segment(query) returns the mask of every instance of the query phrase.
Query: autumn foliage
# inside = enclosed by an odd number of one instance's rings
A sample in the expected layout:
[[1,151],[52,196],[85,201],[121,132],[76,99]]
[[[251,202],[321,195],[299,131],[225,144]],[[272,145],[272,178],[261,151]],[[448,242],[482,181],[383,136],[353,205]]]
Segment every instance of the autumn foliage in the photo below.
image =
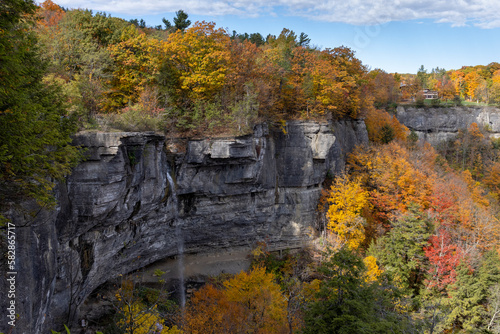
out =
[[407,128],[396,119],[395,115],[391,115],[387,112],[382,110],[372,108],[368,110],[365,121],[370,141],[377,143],[388,143],[394,140],[405,141],[408,135],[409,131]]
[[328,195],[328,210],[327,214],[328,222],[328,228],[338,236],[340,245],[347,244],[350,249],[357,249],[364,240],[364,226],[365,222],[361,215],[362,211],[368,204],[368,199],[369,195],[367,191],[363,189],[360,180],[351,180],[345,175],[337,178],[332,186]]
[[493,62],[487,65],[467,66],[454,70],[447,70],[437,67],[429,72],[422,66],[416,76],[412,74],[402,76],[402,98],[408,100],[415,99],[420,91],[424,89],[429,89],[437,92],[438,96],[441,101],[452,101],[456,104],[463,100],[487,103],[496,103],[500,102],[500,93],[498,81],[498,77],[500,66],[499,62]]
[[174,87],[178,96],[187,98],[193,100],[199,99],[204,100],[210,99],[221,90],[226,82],[226,78],[231,66],[231,45],[229,37],[222,28],[215,29],[215,23],[198,22],[184,32],[179,30],[169,36],[165,44],[167,67],[172,72]]
[[[428,144],[407,141],[402,138],[394,138],[387,144],[372,135],[373,145],[358,147],[348,159],[348,175],[336,176],[330,190],[324,193],[321,209],[325,213],[330,240],[342,240],[344,245],[357,245],[351,248],[366,252],[365,264],[368,269],[367,282],[380,281],[387,276],[411,300],[424,303],[426,307],[413,309],[424,317],[431,316],[431,327],[444,333],[453,328],[457,332],[474,328],[486,328],[485,323],[496,324],[495,313],[484,307],[489,292],[480,285],[484,284],[492,289],[500,284],[500,280],[480,281],[481,272],[491,251],[497,254],[493,271],[498,270],[498,252],[500,244],[500,222],[498,218],[497,188],[496,175],[498,153],[495,145],[475,123],[468,128],[460,131],[455,139],[435,149]],[[346,234],[342,221],[350,221],[346,217],[359,217],[360,223],[355,233]],[[465,310],[459,299],[467,299],[471,310]],[[401,309],[411,313],[412,308],[407,305]],[[391,117],[385,117],[385,124],[390,124]],[[384,120],[383,116],[366,122]],[[498,296],[487,301],[496,303]]]
[[[165,319],[157,304],[139,299],[130,283],[124,282],[116,296],[117,327],[127,333],[180,333],[176,327],[166,325],[176,321],[185,333],[399,333],[408,332],[433,333],[500,332],[500,227],[498,202],[500,194],[499,142],[490,140],[486,129],[474,123],[437,148],[424,144],[392,115],[400,99],[421,100],[423,89],[436,90],[442,100],[500,102],[500,64],[494,63],[448,71],[437,68],[429,73],[422,67],[416,75],[389,74],[379,69],[371,71],[345,46],[322,50],[308,46],[305,37],[285,28],[278,36],[240,38],[211,22],[183,23],[166,29],[154,28],[86,10],[65,10],[48,0],[38,6],[36,25],[32,28],[17,23],[22,21],[20,17],[0,32],[5,49],[16,51],[0,61],[0,71],[7,79],[2,86],[5,103],[0,113],[23,131],[4,125],[6,144],[1,160],[7,193],[15,194],[10,188],[25,186],[19,197],[26,194],[47,203],[53,184],[45,177],[59,178],[70,170],[75,152],[67,145],[73,126],[64,129],[64,136],[48,145],[37,132],[24,130],[23,125],[40,124],[24,120],[36,116],[41,104],[47,111],[52,103],[48,98],[31,103],[32,96],[59,97],[49,123],[63,127],[68,114],[80,119],[80,126],[93,126],[106,114],[113,117],[156,118],[162,128],[176,135],[208,135],[229,132],[237,134],[249,132],[257,121],[269,121],[284,125],[288,119],[326,119],[363,118],[371,144],[356,148],[349,158],[346,173],[334,176],[331,184],[323,193],[319,213],[324,220],[323,253],[311,250],[313,260],[306,262],[277,259],[267,251],[259,253],[265,257],[254,268],[213,284],[208,283],[193,293],[179,319]],[[39,149],[27,151],[23,155],[10,154],[11,147],[19,151],[18,142],[12,139],[29,132],[35,134],[33,138],[58,164],[42,173],[35,168]],[[23,34],[30,29],[38,36],[43,58],[33,57],[35,39]],[[63,94],[47,91],[48,83],[59,85],[69,105],[62,105]],[[49,73],[38,72],[36,66],[42,59]],[[47,190],[37,194],[33,185],[41,185]],[[33,94],[24,93],[22,87],[34,87]]]
[[[500,324],[496,318],[496,305],[500,305],[500,259],[498,252],[500,241],[500,226],[496,201],[468,169],[455,169],[431,145],[395,139],[387,144],[378,143],[357,148],[349,158],[346,174],[336,176],[328,189],[324,192],[320,209],[326,220],[326,235],[321,242],[321,250],[309,249],[303,257],[272,254],[263,242],[253,252],[253,268],[248,271],[213,280],[194,292],[177,322],[184,333],[301,333],[362,332],[416,332],[463,333],[476,329],[498,328]],[[135,301],[122,311],[135,324],[161,323],[155,308]],[[481,138],[478,128],[473,125],[463,137]]]
[[130,280],[124,280],[121,285],[116,294],[116,306],[118,309],[119,320],[117,322],[117,326],[122,329],[124,333],[137,334],[147,334],[151,333],[164,334],[181,334],[183,331],[178,330],[176,325],[170,328],[165,325],[165,319],[158,310],[158,307],[156,303],[145,304],[141,298],[138,298],[135,284]]
[[372,104],[367,70],[351,49],[343,46],[322,50],[312,48],[291,30],[285,28],[279,35],[257,42],[232,36],[224,29],[216,27],[215,23],[202,21],[182,29],[149,28],[137,22],[129,22],[87,10],[65,10],[48,0],[40,5],[37,31],[41,37],[45,55],[50,62],[53,77],[64,80],[65,89],[69,92],[75,109],[90,121],[100,113],[119,114],[138,109],[141,115],[161,115],[165,120],[165,130],[198,133],[210,133],[216,130],[240,133],[249,131],[257,121],[268,120],[274,121],[295,118],[326,118],[361,117]]
[[456,277],[456,273],[455,269],[465,255],[461,247],[452,243],[451,236],[447,229],[443,228],[439,228],[434,235],[429,238],[429,245],[424,248],[425,254],[429,260],[428,277],[426,283],[426,289],[435,289],[441,292],[445,291],[449,284],[455,283]]
[[[423,169],[416,167],[412,160],[416,158],[414,152],[410,151],[402,144],[392,142],[385,146],[374,146],[366,148],[359,147],[349,158],[350,166],[353,174],[361,179],[370,193],[369,201],[373,207],[371,215],[379,224],[387,224],[397,211],[405,212],[411,203],[419,204],[424,209],[429,208],[432,191],[432,184],[429,177],[433,177],[434,173],[431,169]],[[418,158],[430,158],[424,155]],[[421,165],[426,165],[423,160]]]
[[218,287],[208,284],[195,293],[186,309],[184,333],[286,333],[288,329],[287,320],[287,313],[285,299],[281,292],[279,285],[274,280],[274,276],[266,271],[264,267],[257,267],[249,272],[243,272],[224,282],[222,287]]

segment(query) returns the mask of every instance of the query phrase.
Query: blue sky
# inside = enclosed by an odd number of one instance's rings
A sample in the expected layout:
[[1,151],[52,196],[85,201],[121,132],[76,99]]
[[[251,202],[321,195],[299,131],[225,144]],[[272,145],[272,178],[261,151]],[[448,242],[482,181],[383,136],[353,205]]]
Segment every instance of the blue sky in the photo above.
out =
[[148,26],[161,25],[163,16],[172,22],[176,10],[182,9],[188,14],[191,21],[214,21],[218,27],[226,28],[230,34],[234,30],[240,33],[261,33],[264,37],[268,34],[278,35],[284,27],[293,30],[297,35],[303,32],[309,35],[312,44],[321,48],[332,48],[342,45],[350,47],[361,61],[372,69],[381,68],[388,72],[416,73],[421,64],[429,71],[433,68],[457,69],[465,65],[486,65],[495,61],[500,63],[500,1],[492,0],[215,0],[211,1],[191,0],[178,1],[164,0],[54,0],[58,4],[67,8],[85,8],[108,13],[115,17],[144,19]]

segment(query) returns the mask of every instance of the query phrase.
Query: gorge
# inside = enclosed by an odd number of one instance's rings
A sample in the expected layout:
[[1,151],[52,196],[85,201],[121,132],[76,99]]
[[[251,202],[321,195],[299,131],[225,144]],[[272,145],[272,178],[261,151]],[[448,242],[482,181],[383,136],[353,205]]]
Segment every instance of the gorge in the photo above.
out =
[[[340,120],[329,122],[288,121],[286,127],[258,124],[252,133],[244,136],[193,140],[179,140],[152,133],[126,132],[90,132],[77,134],[73,143],[84,148],[86,158],[56,190],[58,204],[54,210],[42,210],[27,202],[23,211],[13,209],[6,213],[16,226],[17,246],[16,310],[19,315],[14,333],[45,333],[64,324],[71,324],[76,332],[83,320],[88,321],[98,316],[88,298],[96,289],[119,276],[140,270],[145,280],[156,280],[155,269],[165,273],[162,278],[178,283],[181,272],[186,278],[238,272],[249,267],[247,255],[260,242],[266,242],[270,250],[298,248],[308,243],[319,230],[316,208],[324,180],[343,171],[348,153],[357,145],[369,142],[364,120]],[[473,122],[487,126],[493,137],[500,133],[500,114],[497,108],[469,108],[465,107],[429,109],[400,106],[397,110],[398,119],[421,138],[433,143],[449,138]],[[1,290],[8,291],[7,283],[4,279]],[[5,310],[8,306],[5,298],[0,306]],[[2,318],[2,328],[6,328],[7,319]]]
[[[262,124],[255,126],[253,133],[245,136],[177,142],[153,133],[82,133],[75,136],[74,144],[84,147],[86,158],[56,190],[58,204],[55,210],[38,210],[32,217],[28,212],[37,206],[27,204],[23,213],[14,209],[7,213],[16,227],[17,239],[17,325],[18,333],[45,333],[65,323],[77,328],[83,318],[93,317],[85,305],[87,298],[96,288],[110,280],[152,264],[154,268],[163,268],[168,277],[173,257],[185,253],[184,261],[198,263],[196,271],[185,275],[204,275],[245,270],[246,257],[257,242],[266,242],[270,250],[296,248],[305,244],[316,227],[316,207],[325,177],[343,171],[346,156],[355,146],[369,141],[363,120],[343,120],[328,123],[291,121],[283,128]],[[177,280],[178,273],[172,273]]]

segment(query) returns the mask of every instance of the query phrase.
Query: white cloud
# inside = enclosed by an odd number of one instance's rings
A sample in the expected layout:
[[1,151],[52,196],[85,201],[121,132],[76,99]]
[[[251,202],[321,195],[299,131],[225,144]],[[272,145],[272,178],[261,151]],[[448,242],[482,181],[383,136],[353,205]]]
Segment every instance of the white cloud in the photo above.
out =
[[235,15],[252,17],[277,14],[304,17],[314,20],[333,22],[341,22],[358,25],[369,25],[380,24],[392,21],[400,21],[418,19],[431,19],[437,22],[444,22],[456,26],[472,25],[484,28],[493,28],[500,27],[500,1],[490,0],[211,0],[185,0],[181,2],[177,0],[77,0],[55,0],[59,5],[70,8],[87,8],[95,10],[139,16],[158,13],[173,12],[182,9],[189,14],[210,15]]

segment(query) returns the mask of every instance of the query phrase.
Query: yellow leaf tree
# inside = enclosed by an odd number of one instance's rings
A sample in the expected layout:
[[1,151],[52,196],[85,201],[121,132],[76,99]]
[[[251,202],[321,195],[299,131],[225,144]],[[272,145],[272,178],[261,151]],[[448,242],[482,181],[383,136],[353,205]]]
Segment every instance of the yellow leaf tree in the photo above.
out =
[[151,308],[147,308],[144,304],[137,302],[129,304],[123,304],[121,311],[124,317],[118,323],[119,326],[125,329],[125,333],[130,334],[148,334],[152,333],[161,334],[178,334],[183,333],[175,327],[169,328],[165,325],[163,320],[157,311],[155,306]]
[[274,276],[270,273],[266,273],[265,268],[261,267],[257,267],[249,272],[241,272],[232,279],[224,282],[225,292],[228,300],[236,303],[244,308],[245,319],[241,319],[247,326],[247,333],[287,333],[287,324],[286,303],[278,284],[274,282]]
[[171,328],[167,327],[157,309],[157,305],[155,304],[148,306],[141,302],[139,298],[134,295],[134,285],[132,281],[127,280],[122,282],[122,285],[116,295],[119,305],[118,310],[121,317],[117,324],[121,328],[128,334],[148,334],[152,333],[161,334],[181,334],[182,332],[175,326]]
[[120,43],[112,45],[108,48],[115,65],[115,69],[112,77],[109,83],[110,89],[106,94],[108,98],[104,106],[105,110],[114,110],[138,101],[141,94],[145,89],[156,85],[161,63],[164,56],[164,42],[147,36],[145,33],[139,32],[135,26],[131,25],[124,29],[122,34]]
[[215,334],[224,333],[267,333],[271,334],[288,333],[286,301],[281,292],[279,285],[275,283],[273,274],[266,272],[264,267],[257,267],[249,272],[242,272],[223,283],[223,288],[208,284],[196,292],[186,307],[184,333],[201,334],[211,333]]
[[199,99],[206,100],[212,99],[214,94],[218,94],[224,85],[230,66],[231,55],[230,46],[230,39],[225,30],[221,28],[215,29],[215,23],[202,21],[204,22],[197,22],[190,28],[184,32],[179,30],[169,36],[166,46],[166,51],[168,56],[167,69],[176,77],[178,86],[175,89],[178,95],[189,98],[193,100]]
[[500,101],[500,70],[497,70],[493,73],[491,85],[489,89],[489,98],[491,102],[495,103],[499,103]]
[[361,216],[362,210],[367,206],[369,194],[364,188],[363,190],[360,179],[350,180],[345,174],[335,180],[330,189],[330,194],[328,198],[329,206],[327,214],[328,222],[328,228],[332,231],[336,233],[341,243],[346,244],[352,249],[357,249],[363,241],[365,237],[364,232],[364,220]]
[[376,259],[375,257],[370,255],[364,258],[363,261],[367,269],[365,280],[367,282],[373,282],[377,281],[377,280],[382,273],[382,271],[377,264]]
[[476,99],[478,94],[477,90],[483,79],[482,79],[478,73],[474,71],[467,74],[464,78],[465,81],[467,86],[467,94],[470,98],[471,100]]

